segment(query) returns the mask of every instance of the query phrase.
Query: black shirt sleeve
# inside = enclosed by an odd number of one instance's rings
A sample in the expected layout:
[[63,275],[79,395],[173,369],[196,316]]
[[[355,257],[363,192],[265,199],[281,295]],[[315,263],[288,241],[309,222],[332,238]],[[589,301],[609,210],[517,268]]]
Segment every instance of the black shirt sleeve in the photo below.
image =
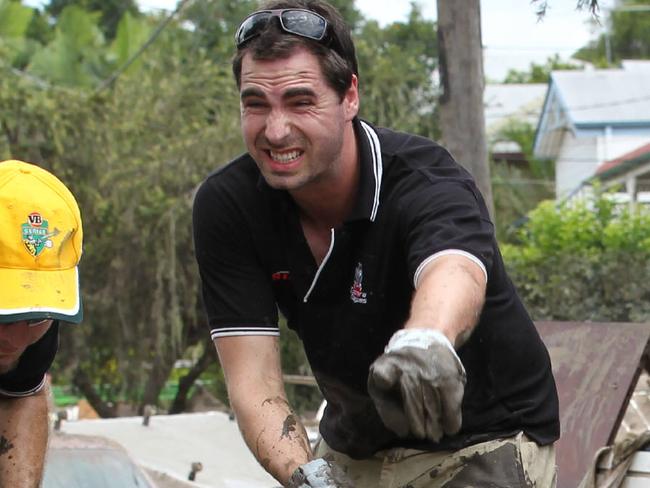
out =
[[0,375],[0,395],[6,396],[19,397],[31,395],[39,391],[43,387],[45,375],[52,363],[58,349],[59,338],[58,325],[58,321],[55,321],[41,339],[27,348],[21,356],[16,367],[8,373]]
[[402,227],[410,275],[413,280],[419,267],[431,256],[439,252],[452,249],[466,252],[482,262],[489,277],[492,266],[495,249],[494,229],[482,198],[469,176],[449,177],[439,177],[434,170],[421,169],[411,177],[410,188],[405,199],[401,216]]
[[212,175],[200,188],[195,198],[193,210],[193,227],[195,251],[202,283],[202,292],[212,338],[235,335],[278,335],[278,313],[269,277],[264,271],[257,254],[246,218],[240,207],[241,201],[246,199],[245,195],[237,194],[237,183],[228,181],[223,183],[217,180],[220,175]]

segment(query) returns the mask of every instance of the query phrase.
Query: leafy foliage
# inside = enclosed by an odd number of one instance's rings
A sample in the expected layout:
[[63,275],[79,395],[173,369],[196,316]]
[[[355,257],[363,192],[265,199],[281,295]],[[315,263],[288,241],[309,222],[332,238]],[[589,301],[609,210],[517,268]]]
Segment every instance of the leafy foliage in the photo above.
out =
[[360,68],[361,115],[381,126],[393,126],[405,131],[436,138],[439,134],[435,113],[438,93],[437,87],[433,82],[433,73],[437,66],[437,40],[435,23],[424,19],[421,10],[416,4],[412,4],[412,9],[406,23],[396,22],[382,29],[376,22],[370,21],[364,24],[355,40]]
[[570,62],[563,62],[557,53],[553,56],[548,58],[544,64],[530,63],[529,71],[521,71],[510,69],[507,74],[504,83],[522,83],[526,84],[535,83],[548,83],[551,71],[556,70],[575,70],[581,68]]
[[64,10],[70,6],[76,6],[88,12],[97,12],[99,15],[99,26],[103,33],[108,39],[112,39],[115,35],[118,25],[124,14],[140,15],[135,0],[51,0],[46,7],[46,12],[57,20]]
[[531,212],[529,220],[519,231],[517,245],[503,245],[504,257],[509,267],[509,272],[534,320],[647,321],[650,317],[650,284],[647,279],[650,268],[650,213],[645,207],[634,212],[618,207],[606,194],[573,204],[556,205],[552,202],[544,202]]
[[[597,66],[606,67],[610,63],[617,64],[624,59],[650,59],[650,0],[622,0],[611,13],[609,18],[605,19],[607,32],[603,33],[599,37],[577,52],[574,56],[578,59],[591,62]],[[611,53],[611,59],[607,60],[608,42]]]
[[533,155],[533,147],[535,135],[535,129],[531,124],[515,119],[511,119],[496,133],[492,141],[493,144],[502,141],[514,142],[519,146],[525,163],[521,164],[496,163],[493,161],[491,167],[491,177],[498,237],[500,241],[506,242],[511,240],[518,224],[522,221],[531,210],[542,201],[553,198],[555,190],[554,173],[554,164],[550,161],[536,159]]

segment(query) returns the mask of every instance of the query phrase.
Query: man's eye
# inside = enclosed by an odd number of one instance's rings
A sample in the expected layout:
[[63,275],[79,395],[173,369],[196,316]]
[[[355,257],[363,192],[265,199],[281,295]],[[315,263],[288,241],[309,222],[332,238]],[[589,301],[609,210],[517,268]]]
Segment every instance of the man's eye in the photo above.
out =
[[310,106],[312,105],[312,101],[309,99],[299,99],[294,102],[294,105],[298,107],[305,107]]
[[265,103],[263,101],[255,100],[250,100],[245,102],[244,103],[244,107],[247,108],[261,108],[265,107]]

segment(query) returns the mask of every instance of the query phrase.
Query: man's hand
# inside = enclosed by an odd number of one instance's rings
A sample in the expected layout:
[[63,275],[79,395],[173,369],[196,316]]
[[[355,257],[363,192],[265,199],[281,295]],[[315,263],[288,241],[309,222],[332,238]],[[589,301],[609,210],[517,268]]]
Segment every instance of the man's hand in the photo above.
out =
[[398,331],[394,334],[382,355],[374,361],[370,368],[368,382],[368,391],[385,426],[401,437],[413,436],[420,439],[430,439],[437,443],[444,434],[451,435],[459,431],[462,423],[461,406],[466,380],[465,370],[453,347],[447,338],[440,331],[412,328]]
[[291,477],[286,488],[355,488],[351,481],[343,471],[337,466],[321,458],[318,458],[298,467]]

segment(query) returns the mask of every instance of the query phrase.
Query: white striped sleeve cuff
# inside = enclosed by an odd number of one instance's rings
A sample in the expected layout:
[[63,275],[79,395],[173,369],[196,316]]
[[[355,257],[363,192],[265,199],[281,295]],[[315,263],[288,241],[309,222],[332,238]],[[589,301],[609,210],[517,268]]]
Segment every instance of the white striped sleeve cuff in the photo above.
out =
[[7,397],[13,397],[17,398],[30,396],[35,394],[39,392],[44,386],[46,381],[46,375],[44,375],[40,383],[35,387],[29,390],[24,391],[20,392],[10,391],[0,388],[0,395]]
[[219,328],[211,329],[211,336],[212,340],[222,337],[243,336],[280,336],[279,327],[272,328],[268,327],[223,327]]
[[418,267],[414,276],[414,286],[417,290],[421,274],[428,264],[437,259],[443,256],[450,255],[457,255],[462,256],[470,260],[479,266],[484,275],[487,284],[488,278],[487,272],[485,266],[481,260],[472,254],[462,250],[456,249],[448,249],[446,250],[440,251],[426,258]]

